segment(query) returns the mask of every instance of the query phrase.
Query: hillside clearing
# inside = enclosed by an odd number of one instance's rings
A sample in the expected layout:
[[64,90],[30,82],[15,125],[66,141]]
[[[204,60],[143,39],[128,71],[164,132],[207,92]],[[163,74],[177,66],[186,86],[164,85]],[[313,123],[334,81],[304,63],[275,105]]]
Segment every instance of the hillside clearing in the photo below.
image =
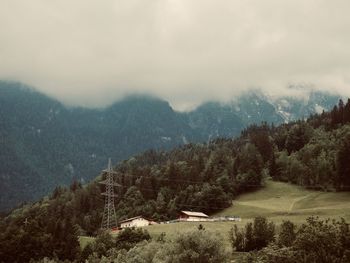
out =
[[[232,206],[214,215],[217,216],[238,216],[242,218],[242,222],[203,222],[201,223],[207,230],[221,232],[226,241],[229,229],[235,224],[242,227],[249,221],[258,216],[263,216],[274,222],[278,225],[284,220],[290,220],[298,224],[303,223],[308,216],[318,216],[322,218],[330,218],[339,219],[342,217],[350,222],[350,192],[344,192],[338,193],[314,191],[304,189],[298,186],[280,182],[267,181],[265,187],[254,192],[243,194],[233,201]],[[146,227],[152,236],[156,236],[164,232],[170,237],[174,236],[177,233],[189,231],[197,228],[200,223],[197,222],[183,222],[179,223],[154,225]]]
[[[304,189],[298,186],[280,182],[267,181],[264,188],[250,193],[243,194],[233,201],[232,206],[214,215],[217,216],[239,216],[243,220],[239,222],[184,222],[154,225],[145,227],[154,238],[164,232],[169,239],[178,233],[182,233],[196,229],[200,223],[208,230],[221,233],[228,244],[228,237],[227,233],[235,223],[241,228],[249,221],[258,216],[263,216],[274,222],[278,225],[284,220],[290,220],[298,224],[303,223],[308,216],[318,216],[322,218],[330,218],[339,219],[342,217],[350,222],[350,192],[339,192],[341,193],[313,191]],[[93,240],[92,238],[80,237],[81,245],[84,246]]]
[[308,217],[313,215],[324,218],[328,217],[333,218],[338,218],[342,217],[350,221],[350,192],[339,192],[341,193],[313,191],[304,189],[302,187],[280,182],[267,181],[265,187],[255,192],[244,194],[239,197],[234,201],[232,206],[218,213],[217,215],[236,215],[241,217],[243,222],[258,216],[264,216],[277,223],[288,219],[297,223],[301,223]]

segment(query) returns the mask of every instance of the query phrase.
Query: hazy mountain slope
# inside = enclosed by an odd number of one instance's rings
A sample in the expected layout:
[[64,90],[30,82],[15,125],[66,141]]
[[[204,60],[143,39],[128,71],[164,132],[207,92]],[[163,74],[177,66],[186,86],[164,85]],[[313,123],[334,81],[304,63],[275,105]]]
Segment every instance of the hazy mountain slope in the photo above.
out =
[[235,110],[237,115],[244,121],[245,125],[249,125],[255,123],[259,123],[264,120],[265,122],[278,124],[284,122],[284,119],[276,109],[274,103],[269,100],[267,96],[258,91],[248,92],[243,94],[231,102],[231,106],[233,110]]
[[211,102],[204,104],[193,111],[188,113],[188,119],[190,127],[200,131],[201,137],[207,140],[212,139],[218,137],[231,137],[239,134],[243,127],[245,127],[245,124],[242,120],[230,107],[226,105],[222,105],[218,103]]
[[108,157],[112,157],[114,162],[127,158],[134,154],[151,148],[166,149],[189,142],[204,142],[217,137],[230,137],[238,135],[243,128],[252,123],[269,122],[279,123],[295,119],[317,111],[321,108],[330,109],[338,98],[318,93],[312,94],[308,100],[301,101],[293,98],[283,98],[273,101],[262,94],[247,93],[227,104],[211,102],[202,105],[192,112],[182,113],[175,112],[166,101],[150,97],[131,96],[104,109],[68,108],[57,101],[22,85],[14,83],[0,82],[0,195],[0,210],[8,209],[22,201],[29,201],[42,196],[60,184],[68,184],[74,180],[87,181],[95,177],[105,165]]
[[161,148],[166,149],[183,143],[183,138],[187,137],[191,140],[196,137],[186,123],[184,118],[172,110],[168,103],[156,99],[133,97],[104,109],[68,109],[58,102],[41,94],[27,88],[21,87],[17,84],[1,83],[0,92],[0,136],[1,140],[0,163],[1,190],[0,195],[0,209],[7,209],[21,201],[34,199],[40,197],[59,184],[67,184],[74,180],[81,180],[85,181],[95,177],[104,166],[108,157],[112,157],[114,161],[120,160],[138,152],[151,148]]
[[286,97],[282,97],[275,100],[271,103],[275,106],[276,111],[281,115],[286,122],[300,119],[304,119],[313,114],[317,113],[321,114],[323,110],[326,111],[330,110],[334,105],[338,103],[340,96],[333,95],[319,92],[311,92],[308,96],[304,98]]

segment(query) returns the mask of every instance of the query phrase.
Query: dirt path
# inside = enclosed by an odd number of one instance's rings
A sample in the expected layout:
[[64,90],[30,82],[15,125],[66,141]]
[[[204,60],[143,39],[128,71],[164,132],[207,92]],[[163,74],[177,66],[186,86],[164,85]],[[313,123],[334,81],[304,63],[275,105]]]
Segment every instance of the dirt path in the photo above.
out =
[[311,193],[309,194],[308,194],[299,198],[294,199],[290,206],[288,210],[290,212],[292,211],[296,203],[305,199],[311,196],[313,194]]

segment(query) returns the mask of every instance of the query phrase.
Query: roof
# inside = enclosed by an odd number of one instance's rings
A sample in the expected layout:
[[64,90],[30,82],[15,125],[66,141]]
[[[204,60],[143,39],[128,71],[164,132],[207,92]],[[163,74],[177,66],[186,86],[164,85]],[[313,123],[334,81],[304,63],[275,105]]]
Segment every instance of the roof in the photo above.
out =
[[129,218],[119,222],[119,223],[123,223],[135,220],[136,219],[142,218],[146,220],[148,219],[146,219],[142,216],[137,216],[135,217]]
[[200,217],[207,217],[205,218],[209,217],[209,216],[201,212],[184,211],[182,211],[180,212],[189,216]]

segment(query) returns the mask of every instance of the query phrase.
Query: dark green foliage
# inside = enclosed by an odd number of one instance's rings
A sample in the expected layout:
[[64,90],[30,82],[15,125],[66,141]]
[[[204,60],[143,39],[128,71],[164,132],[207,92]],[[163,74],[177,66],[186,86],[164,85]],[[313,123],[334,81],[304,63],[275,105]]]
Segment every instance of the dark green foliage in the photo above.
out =
[[288,221],[283,223],[278,240],[278,245],[272,244],[256,253],[253,253],[241,260],[240,262],[257,262],[261,263],[280,262],[292,263],[303,262],[307,263],[311,262],[324,263],[345,263],[350,262],[350,232],[349,225],[343,218],[339,221],[323,220],[314,217],[310,217],[306,221],[297,231],[293,223]]
[[270,242],[274,241],[275,237],[275,226],[273,222],[268,222],[266,218],[264,217],[258,217],[254,219],[253,226],[253,239],[254,249],[260,249],[267,246]]
[[307,218],[307,223],[302,225],[298,231],[296,239],[293,246],[298,252],[298,257],[305,260],[305,262],[317,262],[321,263],[336,262],[342,262],[341,260],[346,256],[349,250],[350,235],[349,226],[344,220],[337,222],[328,220],[324,221],[313,217]]
[[98,255],[98,257],[104,256],[108,253],[106,252],[114,247],[115,247],[115,241],[113,237],[107,232],[102,232],[98,234],[95,240],[92,245],[92,251]]
[[243,251],[248,252],[254,250],[259,250],[266,246],[270,243],[275,240],[275,226],[273,222],[268,222],[266,218],[262,217],[255,218],[253,223],[250,222],[246,224],[245,228],[241,230],[238,229],[236,225],[231,229],[229,233],[229,237],[233,250],[239,251]]
[[329,114],[323,114],[326,115],[330,120],[330,128],[335,128],[340,125],[350,122],[350,98],[345,105],[342,99],[340,99],[338,105],[339,106],[334,106],[332,110]]
[[198,230],[202,231],[200,230],[205,230],[205,228],[201,223],[200,225],[199,223]]
[[261,126],[253,125],[243,132],[242,135],[248,137],[252,144],[254,144],[257,149],[265,162],[269,161],[272,158],[274,145],[271,136],[271,131],[270,126],[266,123],[262,123]]
[[339,183],[338,188],[344,190],[350,190],[350,133],[348,133],[342,141],[340,147],[339,145],[339,150],[337,154],[337,161],[338,177],[338,181]]
[[282,247],[284,246],[286,247],[290,247],[294,242],[296,238],[296,227],[294,223],[288,220],[289,221],[283,221],[281,225],[280,226],[280,232],[279,232],[277,244]]
[[233,251],[245,251],[246,244],[245,239],[245,232],[238,229],[237,225],[234,225],[234,227],[230,229],[229,234],[229,240]]
[[271,157],[271,159],[268,167],[269,171],[269,175],[275,180],[279,180],[280,178],[279,179],[279,174],[278,167],[276,163],[276,157],[274,152]]
[[46,257],[56,257],[61,260],[75,260],[79,255],[80,251],[80,247],[76,233],[70,220],[59,220],[55,222],[46,221],[45,215],[39,215],[33,219],[26,220],[27,224],[23,224],[25,218],[18,218],[19,222],[18,223],[12,222],[7,226],[6,230],[2,229],[0,236],[0,243],[1,247],[0,252],[0,259],[4,262],[29,262],[30,259],[40,259]]
[[95,254],[89,256],[89,262],[95,262],[108,263],[112,262],[121,263],[150,263],[154,262],[171,263],[222,263],[229,262],[229,256],[225,249],[225,246],[220,235],[216,233],[208,232],[205,229],[200,231],[196,230],[188,232],[185,234],[179,234],[170,240],[164,240],[158,241],[152,240],[136,243],[129,250],[112,248],[108,251],[106,257],[100,257]]
[[[134,247],[139,243],[143,241],[150,241],[151,239],[150,235],[146,230],[131,228],[127,228],[118,233],[117,237],[113,237],[107,232],[103,232],[99,233],[93,243],[88,244],[83,250],[80,256],[80,261],[84,263],[86,259],[93,258],[97,260],[103,257],[114,257],[124,251],[127,251]],[[164,242],[164,235],[163,238],[163,242]]]
[[286,139],[285,146],[286,150],[290,153],[297,151],[298,151],[306,145],[309,141],[311,139],[313,130],[311,126],[310,127],[307,123],[301,122],[292,126],[289,131]]
[[151,239],[150,235],[147,231],[140,228],[126,228],[119,233],[116,239],[116,248],[119,249],[124,249],[128,250],[133,247],[138,243],[145,240],[147,241]]
[[92,255],[94,251],[93,250],[93,245],[91,244],[87,244],[82,251],[81,255],[80,256],[80,262],[84,262],[88,259],[90,255]]
[[170,242],[161,250],[157,256],[158,262],[171,263],[219,263],[228,262],[228,255],[226,254],[224,246],[221,237],[212,233],[202,230],[204,231],[197,231],[189,232],[184,234],[180,234],[173,242]]

